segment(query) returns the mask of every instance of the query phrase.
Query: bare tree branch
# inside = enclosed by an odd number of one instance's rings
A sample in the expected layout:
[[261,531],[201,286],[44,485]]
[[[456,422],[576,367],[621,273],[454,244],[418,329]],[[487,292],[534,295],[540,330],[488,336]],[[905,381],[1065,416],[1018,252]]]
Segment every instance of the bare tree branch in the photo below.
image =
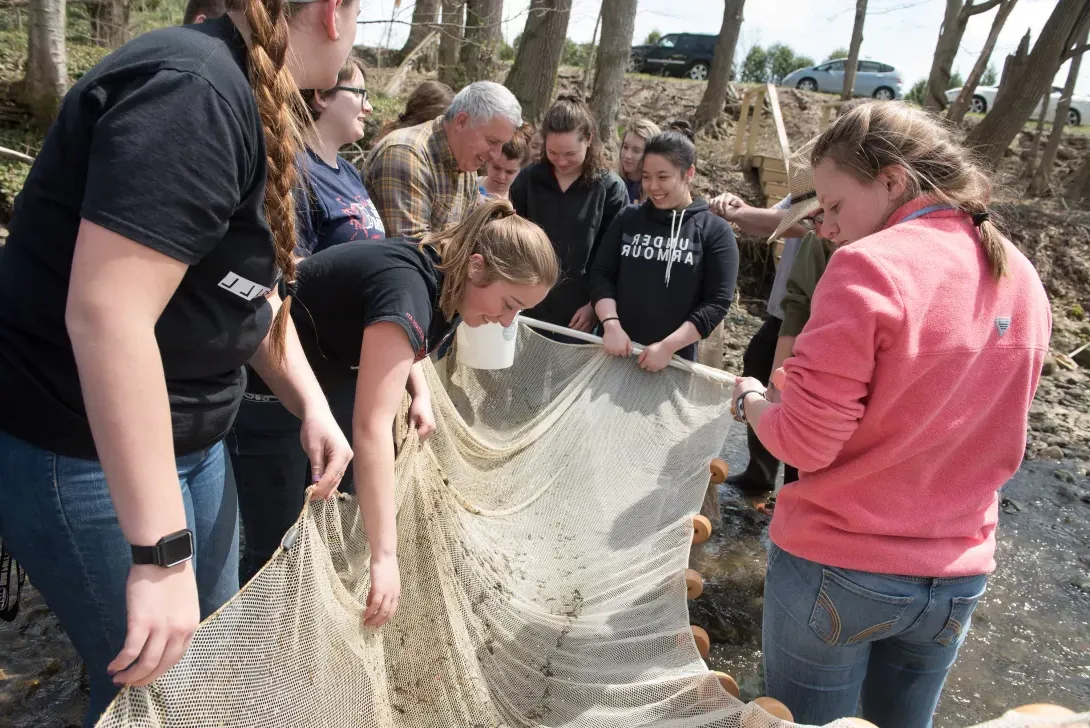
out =
[[1090,50],[1090,44],[1083,44],[1072,49],[1064,53],[1064,54],[1061,58],[1061,63],[1069,60],[1089,50]]
[[989,0],[979,5],[973,5],[971,0],[966,5],[963,12],[968,16],[984,13],[998,6],[1003,0]]
[[10,149],[4,147],[0,147],[0,157],[4,157],[27,163],[28,164],[33,164],[34,158],[26,154]]

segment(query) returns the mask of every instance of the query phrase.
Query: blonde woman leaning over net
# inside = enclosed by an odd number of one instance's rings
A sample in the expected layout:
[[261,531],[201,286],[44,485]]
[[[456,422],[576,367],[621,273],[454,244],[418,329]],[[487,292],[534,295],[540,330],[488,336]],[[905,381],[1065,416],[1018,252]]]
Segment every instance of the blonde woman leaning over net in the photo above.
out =
[[472,327],[495,321],[509,326],[518,311],[539,304],[559,276],[559,263],[548,239],[539,227],[515,215],[508,201],[492,200],[479,205],[466,219],[443,232],[427,235],[419,245],[400,238],[331,247],[302,261],[292,293],[296,306],[293,315],[303,346],[324,389],[336,392],[355,385],[355,402],[352,419],[355,485],[370,545],[371,590],[364,619],[368,626],[382,626],[396,611],[400,593],[394,506],[394,453],[390,432],[406,387],[413,400],[409,415],[420,434],[426,437],[434,426],[429,389],[420,363],[445,340],[458,319]]
[[735,393],[738,418],[749,423],[772,454],[799,467],[800,480],[781,489],[772,523],[763,618],[764,660],[768,693],[791,707],[801,722],[820,723],[853,713],[861,700],[863,717],[885,728],[927,728],[994,564],[998,490],[1018,468],[1025,446],[1027,411],[1037,385],[1050,334],[1050,305],[1033,265],[999,232],[988,211],[991,183],[947,128],[923,111],[891,102],[865,104],[840,117],[817,141],[811,154],[817,198],[792,206],[783,226],[817,215],[818,233],[838,246],[814,292],[811,316],[775,381],[783,390],[780,404],[769,404],[759,381],[740,377]]

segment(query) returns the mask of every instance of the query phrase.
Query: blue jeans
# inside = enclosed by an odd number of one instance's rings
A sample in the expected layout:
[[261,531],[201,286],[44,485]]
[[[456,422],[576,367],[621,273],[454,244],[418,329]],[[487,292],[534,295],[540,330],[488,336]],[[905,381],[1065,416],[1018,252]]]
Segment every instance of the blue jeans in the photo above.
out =
[[[0,537],[26,570],[32,583],[42,594],[86,664],[92,693],[83,726],[92,727],[118,691],[105,671],[107,665],[121,650],[127,633],[126,586],[132,553],[118,523],[100,462],[61,456],[0,432]],[[226,475],[223,443],[177,459],[177,467],[188,525],[195,535],[194,567],[203,620],[238,592],[238,512],[234,481]]]
[[969,629],[972,614],[986,587],[987,575],[953,578],[928,578],[887,575],[829,567],[793,556],[772,544],[768,557],[763,610],[763,646],[766,694],[788,705],[798,723],[820,725],[842,717],[855,716],[861,703],[863,718],[883,728],[929,728],[946,678]]

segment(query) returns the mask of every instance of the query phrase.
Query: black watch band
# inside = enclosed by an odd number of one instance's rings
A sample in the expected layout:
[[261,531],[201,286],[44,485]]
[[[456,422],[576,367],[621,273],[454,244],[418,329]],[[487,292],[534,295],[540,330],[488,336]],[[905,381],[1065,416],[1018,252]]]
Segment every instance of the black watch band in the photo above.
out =
[[153,546],[130,545],[133,565],[153,565],[165,568],[170,568],[191,559],[194,551],[194,541],[192,532],[188,529],[183,529],[162,538]]
[[745,414],[744,401],[751,394],[757,394],[763,397],[765,393],[759,390],[751,389],[743,392],[737,399],[735,404],[736,414],[735,419],[739,422],[748,424],[748,419]]

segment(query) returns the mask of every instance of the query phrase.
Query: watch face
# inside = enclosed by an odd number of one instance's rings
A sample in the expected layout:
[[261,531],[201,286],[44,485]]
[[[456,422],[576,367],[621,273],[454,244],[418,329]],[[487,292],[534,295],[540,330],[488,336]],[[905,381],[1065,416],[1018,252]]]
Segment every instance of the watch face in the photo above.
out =
[[191,531],[185,530],[168,536],[161,540],[158,546],[162,565],[168,568],[183,562],[192,557],[193,553],[193,539]]

